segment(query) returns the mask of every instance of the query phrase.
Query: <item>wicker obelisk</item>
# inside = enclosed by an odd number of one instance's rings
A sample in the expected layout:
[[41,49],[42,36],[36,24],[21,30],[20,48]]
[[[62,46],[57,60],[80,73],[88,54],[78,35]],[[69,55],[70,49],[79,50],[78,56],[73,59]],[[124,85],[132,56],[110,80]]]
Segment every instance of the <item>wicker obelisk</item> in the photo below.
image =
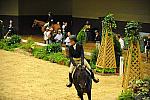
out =
[[96,66],[100,68],[116,68],[116,64],[115,53],[114,49],[113,36],[112,35],[108,36],[108,32],[106,30],[105,36],[103,33],[102,38],[101,46],[100,47],[98,56]]
[[123,87],[126,88],[131,84],[129,83],[131,83],[136,80],[144,78],[143,77],[143,73],[142,69],[143,71],[141,64],[142,66],[141,61],[141,56],[139,42],[135,43],[132,42],[129,48],[128,49],[127,57],[126,57],[124,65],[124,69],[123,82]]
[[131,21],[127,23],[125,30],[126,35],[129,39],[129,44],[130,44],[128,48],[127,54],[124,65],[124,69],[123,82],[123,86],[126,90],[130,84],[132,84],[133,81],[138,80],[143,78],[143,72],[141,59],[141,55],[139,41],[140,37],[139,39],[140,35],[139,37],[139,30],[141,27],[139,23],[134,21]]

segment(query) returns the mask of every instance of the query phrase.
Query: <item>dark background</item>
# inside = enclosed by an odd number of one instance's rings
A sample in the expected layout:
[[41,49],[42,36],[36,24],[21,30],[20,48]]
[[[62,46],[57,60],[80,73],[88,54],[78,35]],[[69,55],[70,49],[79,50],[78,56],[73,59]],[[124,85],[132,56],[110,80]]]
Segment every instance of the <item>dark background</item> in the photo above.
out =
[[[0,19],[4,21],[4,24],[7,30],[7,28],[9,24],[9,20],[11,19],[14,21],[14,25],[16,30],[18,34],[22,34],[26,35],[33,34],[37,34],[39,30],[37,31],[31,27],[34,19],[38,19],[43,21],[47,21],[48,16],[48,12],[50,11],[54,13],[54,20],[55,22],[59,21],[61,22],[66,21],[68,22],[70,27],[69,27],[73,34],[77,34],[88,19],[93,29],[99,29],[100,33],[101,31],[101,22],[103,17],[109,12],[113,13],[116,20],[117,25],[117,29],[114,31],[117,33],[123,34],[124,32],[124,25],[125,27],[127,21],[133,20],[138,21],[142,23],[142,32],[150,32],[150,5],[149,7],[150,1],[148,0],[113,0],[113,2],[109,0],[0,0]],[[93,36],[93,33],[91,33],[91,36]]]

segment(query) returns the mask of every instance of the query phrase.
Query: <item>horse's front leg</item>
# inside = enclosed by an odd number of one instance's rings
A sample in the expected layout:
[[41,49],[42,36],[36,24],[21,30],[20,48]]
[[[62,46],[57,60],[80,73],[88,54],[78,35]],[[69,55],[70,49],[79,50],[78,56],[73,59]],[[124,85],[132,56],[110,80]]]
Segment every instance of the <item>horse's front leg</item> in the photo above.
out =
[[85,100],[83,98],[83,92],[80,96],[81,100]]
[[83,93],[78,91],[78,96],[79,96],[81,100],[85,100],[83,98]]
[[88,100],[91,100],[91,91],[90,89],[87,93],[88,97]]

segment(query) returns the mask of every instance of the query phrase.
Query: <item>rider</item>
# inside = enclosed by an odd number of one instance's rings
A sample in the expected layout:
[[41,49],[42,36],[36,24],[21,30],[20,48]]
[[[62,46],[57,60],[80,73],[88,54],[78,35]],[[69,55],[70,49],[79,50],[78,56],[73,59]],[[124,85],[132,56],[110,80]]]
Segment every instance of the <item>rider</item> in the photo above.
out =
[[65,86],[70,87],[72,86],[72,83],[73,81],[72,74],[74,70],[77,66],[77,63],[80,63],[81,60],[81,65],[84,66],[85,65],[87,67],[91,74],[91,76],[94,82],[97,83],[99,82],[99,79],[97,79],[94,77],[94,73],[92,71],[90,66],[84,57],[84,53],[83,46],[81,44],[77,43],[76,36],[74,35],[70,35],[70,40],[69,55],[70,61],[69,76],[69,83]]

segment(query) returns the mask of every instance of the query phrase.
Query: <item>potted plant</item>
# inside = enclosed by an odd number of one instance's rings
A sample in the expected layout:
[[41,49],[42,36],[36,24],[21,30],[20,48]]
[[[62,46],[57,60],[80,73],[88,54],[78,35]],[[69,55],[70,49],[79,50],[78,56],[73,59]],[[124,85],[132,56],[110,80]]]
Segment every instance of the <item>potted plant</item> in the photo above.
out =
[[140,40],[139,30],[140,32],[141,27],[140,23],[135,21],[131,21],[129,22],[128,22],[125,28],[125,34],[127,38],[128,36],[129,43],[132,42],[134,43],[132,44],[138,43],[136,42]]

